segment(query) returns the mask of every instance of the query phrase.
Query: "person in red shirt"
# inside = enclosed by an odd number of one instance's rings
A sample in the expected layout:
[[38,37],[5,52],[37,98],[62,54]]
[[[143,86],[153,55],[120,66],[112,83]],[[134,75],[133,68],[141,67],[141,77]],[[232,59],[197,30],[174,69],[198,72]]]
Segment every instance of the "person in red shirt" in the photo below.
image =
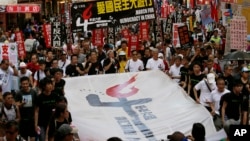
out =
[[38,57],[37,54],[33,54],[31,57],[31,62],[27,64],[27,69],[29,69],[32,73],[33,78],[35,73],[35,72],[39,70],[40,68],[38,61]]

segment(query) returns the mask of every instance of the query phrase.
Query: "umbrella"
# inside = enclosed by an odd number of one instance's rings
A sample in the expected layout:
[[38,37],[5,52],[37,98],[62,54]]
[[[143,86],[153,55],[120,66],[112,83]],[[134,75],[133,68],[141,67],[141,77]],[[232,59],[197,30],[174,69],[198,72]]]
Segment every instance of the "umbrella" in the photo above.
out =
[[250,54],[246,52],[240,51],[237,51],[230,53],[225,56],[224,59],[225,60],[231,60],[229,61],[238,60],[250,60]]

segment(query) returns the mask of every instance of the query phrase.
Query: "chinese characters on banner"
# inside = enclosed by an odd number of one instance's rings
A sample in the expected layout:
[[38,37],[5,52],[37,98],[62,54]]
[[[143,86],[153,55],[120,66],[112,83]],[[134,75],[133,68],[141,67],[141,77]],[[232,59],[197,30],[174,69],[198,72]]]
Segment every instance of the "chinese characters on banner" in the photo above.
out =
[[126,29],[122,29],[121,33],[123,38],[127,41],[128,44],[130,41],[130,34],[129,29],[125,28]]
[[43,27],[44,34],[44,38],[46,46],[46,48],[51,48],[51,24],[44,24]]
[[182,26],[178,27],[178,31],[180,43],[181,47],[186,48],[190,47],[190,39],[188,31],[188,27],[185,25],[186,26]]
[[52,22],[52,30],[51,28],[52,32],[52,46],[55,47],[61,47],[62,46],[61,33],[61,22],[60,22],[56,20],[57,21]]
[[15,35],[17,44],[18,48],[17,46],[18,50],[18,56],[19,58],[23,58],[23,60],[26,56],[26,53],[24,44],[24,40],[23,33],[20,31],[16,32],[15,31]]
[[5,59],[9,60],[11,63],[17,67],[18,65],[18,55],[17,44],[15,43],[10,43],[6,44],[4,43],[0,43],[0,60]]
[[155,17],[154,0],[128,0],[124,1],[120,0],[105,0],[101,1],[96,1],[77,3],[73,3],[71,10],[72,20],[72,29],[73,33],[82,32],[98,28],[109,27],[114,27],[114,26],[136,22],[151,20],[155,19]]
[[172,37],[173,44],[176,48],[177,45],[180,45],[180,43],[178,31],[178,27],[183,26],[185,25],[182,23],[173,23],[173,39]]
[[103,40],[104,36],[103,29],[96,29],[92,31],[92,36],[93,34],[92,39],[93,45],[96,46],[101,45],[102,47],[104,43]]
[[148,40],[149,38],[149,24],[146,20],[145,22],[140,22],[140,39],[143,40]]
[[230,41],[231,49],[245,50],[247,46],[247,22],[245,17],[243,16],[235,16],[233,17],[235,18],[231,19],[230,26]]
[[133,35],[129,36],[130,38],[129,37],[128,48],[128,56],[132,55],[131,54],[131,51],[139,49],[138,48],[138,43],[139,39],[137,35]]

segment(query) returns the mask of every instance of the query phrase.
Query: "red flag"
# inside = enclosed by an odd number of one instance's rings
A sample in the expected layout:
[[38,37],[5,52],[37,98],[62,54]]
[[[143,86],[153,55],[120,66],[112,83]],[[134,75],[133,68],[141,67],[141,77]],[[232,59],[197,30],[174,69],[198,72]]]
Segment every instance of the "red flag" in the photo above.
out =
[[130,37],[129,33],[130,34],[128,29],[124,29],[123,28],[122,33],[123,38],[125,38],[129,44],[129,37],[130,39],[129,35]]
[[93,32],[92,36],[93,34],[92,39],[93,45],[98,46],[99,45],[103,46],[104,42],[103,41],[104,34],[103,29],[96,29],[94,30],[93,31]]
[[51,24],[44,24],[43,27],[44,34],[44,38],[46,46],[46,48],[51,48]]
[[26,56],[26,52],[24,44],[24,40],[23,33],[21,31],[17,31],[16,33],[15,31],[15,35],[18,48],[18,56],[20,59],[24,59]]
[[9,49],[8,45],[3,44],[2,47],[2,59],[7,60],[9,60],[9,51],[8,47]]
[[148,40],[149,36],[148,34],[149,32],[149,25],[147,21],[143,22],[140,22],[140,39],[143,40]]
[[218,16],[217,5],[217,1],[216,0],[212,0],[211,3],[211,14],[212,20],[213,18],[215,22],[218,22],[219,21]]

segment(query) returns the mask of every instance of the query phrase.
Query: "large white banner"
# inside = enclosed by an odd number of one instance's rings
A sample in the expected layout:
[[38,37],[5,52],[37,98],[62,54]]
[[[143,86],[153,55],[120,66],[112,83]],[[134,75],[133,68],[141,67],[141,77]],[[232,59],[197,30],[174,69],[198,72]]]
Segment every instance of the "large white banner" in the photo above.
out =
[[17,44],[15,43],[0,43],[0,62],[2,59],[6,59],[8,60],[17,67],[18,67],[18,51]]
[[175,131],[182,131],[186,136],[190,134],[193,123],[201,122],[205,127],[207,136],[215,134],[215,130],[211,116],[207,110],[202,106],[196,103],[173,81],[165,74],[160,71],[145,71],[147,72],[116,74],[111,74],[70,78],[66,78],[66,85],[65,90],[69,105],[69,109],[72,115],[74,125],[78,128],[81,141],[103,141],[114,136],[119,137],[126,141],[154,141],[162,139],[166,139],[167,135],[171,134]]

